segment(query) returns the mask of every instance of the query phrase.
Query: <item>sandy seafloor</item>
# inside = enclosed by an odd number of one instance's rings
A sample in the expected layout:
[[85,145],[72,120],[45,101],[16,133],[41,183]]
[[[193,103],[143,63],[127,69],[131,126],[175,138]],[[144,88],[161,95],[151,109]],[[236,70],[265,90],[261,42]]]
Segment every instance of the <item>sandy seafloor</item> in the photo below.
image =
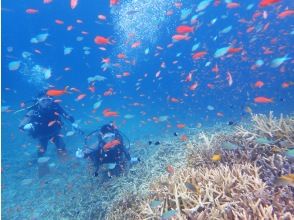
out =
[[[120,189],[119,181],[130,181],[130,186],[129,191],[136,191],[142,185],[148,188],[148,184],[152,183],[154,179],[149,179],[149,183],[133,183],[131,179],[127,179],[115,178],[103,183],[98,177],[93,177],[91,171],[89,161],[73,157],[77,148],[83,146],[83,138],[79,135],[64,138],[68,152],[68,160],[62,161],[57,158],[54,145],[49,144],[46,156],[50,157],[51,173],[45,177],[39,178],[36,164],[32,164],[31,161],[35,156],[35,146],[36,142],[29,137],[13,128],[11,121],[14,115],[6,115],[2,125],[2,149],[11,149],[8,151],[3,151],[2,156],[2,219],[93,219],[98,217],[102,219],[113,200],[117,200],[124,193],[118,194],[125,189]],[[168,134],[136,139],[136,137],[131,137],[131,147],[130,151],[133,156],[140,156],[143,162],[149,160],[155,160],[147,163],[152,164],[153,162],[157,166],[150,167],[151,177],[156,178],[163,174],[166,174],[166,166],[172,164],[174,167],[181,166],[185,163],[185,151],[187,150],[180,139],[181,132],[178,137],[172,133]],[[187,128],[181,131],[189,137],[193,137],[203,131],[207,133],[213,133],[217,132],[228,133],[234,129],[234,126],[229,126],[225,123],[199,128]],[[148,140],[155,141],[160,141],[161,145],[148,145]],[[156,155],[160,149],[167,154],[152,158],[152,155]],[[142,173],[137,173],[140,175],[150,171],[142,170]],[[140,163],[137,167],[136,172],[140,171]],[[248,121],[241,122],[248,126]]]

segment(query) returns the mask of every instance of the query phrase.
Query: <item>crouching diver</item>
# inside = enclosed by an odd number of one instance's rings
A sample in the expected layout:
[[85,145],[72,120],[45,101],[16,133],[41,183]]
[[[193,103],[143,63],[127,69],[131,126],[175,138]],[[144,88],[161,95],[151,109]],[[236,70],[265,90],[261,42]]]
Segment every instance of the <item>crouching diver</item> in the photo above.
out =
[[48,141],[50,140],[56,145],[58,156],[65,156],[66,154],[65,144],[61,136],[60,132],[63,124],[61,119],[63,118],[71,122],[73,129],[78,129],[78,125],[74,123],[75,121],[73,117],[64,111],[64,110],[58,103],[54,102],[53,98],[47,95],[46,96],[46,91],[42,91],[38,96],[34,105],[28,108],[28,111],[19,126],[19,129],[23,131],[27,131],[29,135],[33,138],[38,140],[38,148],[37,153],[38,157],[43,157],[47,149]]
[[[94,165],[95,170],[94,175],[97,176],[98,174],[99,168],[103,167],[106,169],[108,177],[117,176],[123,172],[126,168],[129,162],[132,164],[140,161],[140,159],[135,157],[131,158],[130,154],[124,144],[123,138],[120,131],[116,127],[113,123],[111,123],[102,126],[99,131],[95,131],[85,137],[85,142],[86,146],[83,150],[79,148],[76,152],[76,158],[90,158]],[[87,138],[93,134],[95,134],[98,139],[98,142],[91,146],[88,146],[87,142]]]

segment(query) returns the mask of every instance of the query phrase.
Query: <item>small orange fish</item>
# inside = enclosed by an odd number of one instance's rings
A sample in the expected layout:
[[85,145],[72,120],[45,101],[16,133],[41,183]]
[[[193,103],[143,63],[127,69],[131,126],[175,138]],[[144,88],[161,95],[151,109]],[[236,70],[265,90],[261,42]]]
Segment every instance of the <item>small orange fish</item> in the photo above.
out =
[[168,165],[166,169],[169,174],[173,175],[175,172],[174,167],[172,165]]
[[75,9],[78,3],[78,0],[71,0],[70,3],[71,9]]
[[122,59],[126,58],[126,55],[122,53],[120,53],[116,56],[120,59]]
[[254,85],[254,87],[259,88],[263,87],[264,85],[265,84],[261,81],[257,81]]
[[96,36],[94,40],[95,43],[99,45],[102,44],[103,45],[108,44],[112,44],[112,43],[109,38],[108,38],[101,36]]
[[184,34],[189,33],[194,31],[194,27],[193,27],[186,25],[181,25],[176,28],[177,33],[182,34]]
[[102,21],[106,20],[106,16],[102,15],[98,15],[98,19],[100,20],[104,20]]
[[231,9],[239,7],[241,5],[239,3],[231,2],[232,3],[227,3],[227,8]]
[[141,42],[139,41],[136,42],[131,45],[131,48],[136,48],[140,46],[141,44]]
[[55,23],[60,25],[64,24],[64,21],[60,20],[61,19],[57,19],[56,18]]
[[34,14],[38,13],[38,10],[36,9],[28,8],[30,9],[26,9],[26,13],[29,14]]
[[192,59],[195,59],[193,60],[198,59],[199,59],[207,54],[207,52],[205,51],[199,51],[201,52],[197,52],[192,55]]
[[104,151],[107,151],[116,146],[120,144],[120,141],[118,140],[113,140],[109,142],[104,145],[103,148]]
[[184,124],[177,124],[177,127],[182,129],[183,127],[184,129],[186,125]]
[[228,52],[231,53],[236,53],[241,51],[243,49],[241,48],[229,48]]
[[48,127],[50,127],[54,125],[57,121],[56,120],[52,120],[54,121],[51,121],[48,123]]
[[46,94],[49,96],[60,96],[65,94],[69,92],[67,92],[68,86],[67,86],[62,90],[58,90],[52,89],[47,91]]
[[110,109],[105,109],[104,111],[103,109],[103,113],[104,117],[114,117],[119,116],[117,112],[110,111]]
[[184,40],[188,40],[191,38],[187,35],[186,35],[176,34],[178,35],[173,35],[172,38],[173,40],[178,41]]
[[272,103],[273,102],[272,98],[270,98],[259,96],[261,97],[256,97],[254,100],[254,102],[259,103]]
[[262,0],[259,4],[260,7],[264,7],[277,3],[281,1],[282,0]]
[[198,87],[198,83],[196,82],[192,84],[189,88],[189,89],[193,91],[194,90]]
[[177,103],[181,102],[177,99],[172,97],[170,100],[172,102]]
[[293,15],[294,15],[294,10],[286,10],[282,12],[278,15],[279,20],[280,19],[282,19],[288,16]]
[[114,6],[114,5],[118,4],[118,0],[110,0],[110,6]]
[[182,141],[187,141],[188,139],[189,138],[185,135],[182,135],[180,139]]
[[74,100],[79,101],[85,98],[86,96],[86,94],[81,94]]

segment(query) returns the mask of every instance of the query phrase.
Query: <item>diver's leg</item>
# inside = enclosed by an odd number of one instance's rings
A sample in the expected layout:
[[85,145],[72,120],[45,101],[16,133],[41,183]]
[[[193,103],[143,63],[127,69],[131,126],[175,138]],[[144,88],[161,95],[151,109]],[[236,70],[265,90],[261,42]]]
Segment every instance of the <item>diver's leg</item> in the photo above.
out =
[[67,155],[66,154],[65,144],[62,138],[63,137],[58,136],[60,135],[55,135],[53,139],[53,141],[56,146],[58,155],[63,156]]
[[38,142],[39,142],[37,147],[38,147],[37,153],[38,157],[43,157],[47,149],[49,139],[46,137],[41,137],[43,138],[39,138]]

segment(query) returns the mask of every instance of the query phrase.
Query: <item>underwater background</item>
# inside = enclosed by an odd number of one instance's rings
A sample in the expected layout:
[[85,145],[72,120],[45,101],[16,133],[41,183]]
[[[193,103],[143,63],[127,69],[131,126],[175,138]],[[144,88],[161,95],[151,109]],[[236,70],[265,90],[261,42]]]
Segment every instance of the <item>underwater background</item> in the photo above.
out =
[[[58,161],[55,154],[55,146],[49,144],[47,153],[53,170],[51,174],[41,179],[37,176],[37,167],[29,162],[36,156],[36,142],[24,133],[18,130],[18,125],[26,111],[14,112],[34,104],[33,99],[43,88],[67,89],[67,93],[58,98],[62,107],[74,117],[83,131],[88,133],[113,120],[118,127],[131,141],[130,151],[136,156],[142,156],[137,148],[144,149],[146,157],[150,157],[161,146],[149,146],[148,141],[165,141],[175,138],[174,133],[189,135],[191,130],[206,131],[231,129],[231,125],[248,121],[251,113],[269,113],[291,115],[294,107],[293,36],[294,36],[293,13],[294,2],[290,0],[273,1],[264,6],[258,1],[205,0],[201,1],[178,0],[103,0],[97,1],[17,0],[3,0],[1,6],[2,20],[1,75],[2,81],[1,120],[2,170],[2,219],[85,219],[85,215],[78,217],[81,211],[66,217],[67,204],[72,201],[71,210],[75,206],[87,212],[89,205],[84,201],[78,204],[77,198],[80,193],[90,196],[100,185],[86,172],[89,162],[74,158],[75,150],[83,147],[83,138],[80,134],[66,135],[71,129],[69,124],[63,124],[64,140],[71,159],[65,162]],[[92,205],[100,213],[104,213],[111,200],[107,200],[106,204],[102,202]],[[106,109],[119,113],[117,117],[108,117],[102,112]],[[86,217],[95,219],[98,215]]]

